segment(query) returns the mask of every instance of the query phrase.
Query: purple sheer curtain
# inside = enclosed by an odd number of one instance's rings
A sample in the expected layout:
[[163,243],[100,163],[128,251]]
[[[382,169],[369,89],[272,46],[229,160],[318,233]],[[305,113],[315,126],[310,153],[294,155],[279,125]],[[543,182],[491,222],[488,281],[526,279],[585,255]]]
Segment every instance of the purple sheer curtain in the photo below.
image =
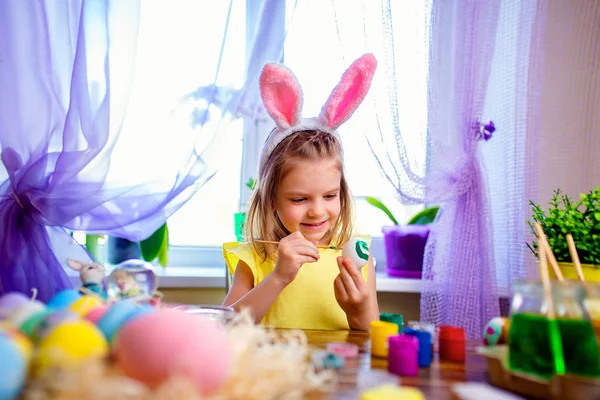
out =
[[[189,157],[169,178],[144,177],[135,182],[110,178],[111,153],[117,142],[127,109],[136,55],[141,7],[139,0],[77,0],[66,2],[0,2],[0,146],[2,157],[0,168],[0,294],[10,291],[29,293],[32,288],[38,289],[38,298],[45,301],[70,284],[64,270],[67,257],[88,258],[88,253],[71,238],[66,229],[103,234],[139,241],[149,236],[191,197],[216,171],[210,159],[219,153],[220,147],[213,143],[221,131],[208,132],[188,151]],[[256,79],[264,62],[280,60],[284,36],[279,40],[264,39],[271,34],[265,23],[256,25],[250,33],[253,44],[247,54],[247,84],[240,90],[220,93],[217,89],[218,71],[213,85],[199,88],[191,97],[207,100],[207,107],[194,111],[192,125],[204,125],[211,117],[208,111],[211,105],[221,109],[221,117],[256,116],[261,110]],[[266,0],[252,3],[252,11],[260,21],[267,21],[275,12],[279,17],[286,11],[281,2]],[[227,14],[220,32],[222,40],[221,54],[226,43],[230,20]],[[229,13],[235,5],[230,0]],[[220,69],[220,56],[216,70]]]
[[[439,0],[433,2],[429,105],[429,130],[432,146],[426,186],[429,198],[447,199],[432,230],[424,259],[424,274],[421,304],[421,318],[439,325],[446,324],[463,326],[469,338],[481,338],[484,325],[492,318],[508,311],[500,305],[499,299],[510,295],[510,287],[514,281],[527,276],[525,239],[527,235],[526,217],[529,199],[536,180],[537,150],[540,80],[543,63],[543,33],[546,17],[546,1],[511,0],[506,2],[458,0],[448,2]],[[491,118],[497,125],[490,142],[475,139],[480,123],[487,123]]]
[[[429,52],[425,67],[428,71],[427,129],[401,132],[400,127],[410,93],[404,93],[398,75],[401,64],[416,61],[403,59],[392,38],[398,19],[396,5],[388,0],[382,0],[384,22],[382,64],[388,83],[389,115],[383,110],[377,111],[380,128],[375,134],[368,134],[369,144],[381,170],[395,190],[398,200],[404,204],[440,204],[441,210],[430,234],[424,258],[421,303],[421,319],[439,325],[447,324],[465,327],[468,337],[480,337],[483,325],[493,317],[500,315],[499,295],[505,296],[510,282],[526,274],[520,244],[525,236],[524,214],[528,204],[523,198],[529,189],[530,177],[525,171],[532,166],[523,132],[537,133],[536,115],[539,71],[530,66],[532,54],[536,53],[545,15],[538,9],[545,1],[435,0],[424,2],[423,7],[427,12],[422,16],[426,34],[424,40]],[[410,163],[410,146],[417,139],[425,141],[429,149],[426,169]],[[480,126],[495,120],[497,130],[489,141],[481,140]],[[493,238],[499,232],[501,239]]]
[[[0,293],[11,291],[29,292],[31,288],[37,288],[40,300],[47,300],[57,291],[70,285],[62,267],[64,260],[57,260],[53,246],[62,247],[56,251],[63,255],[63,248],[73,247],[72,238],[63,230],[49,227],[81,228],[72,222],[80,215],[99,208],[119,191],[103,191],[103,180],[110,162],[106,155],[114,144],[124,109],[117,109],[111,102],[111,98],[127,95],[127,79],[118,79],[119,87],[111,78],[116,67],[126,76],[131,70],[136,39],[138,2],[84,1],[54,2],[22,2],[6,1],[0,3],[0,102],[0,147],[5,179],[0,183],[0,255]],[[113,218],[106,214],[99,217],[104,225]]]
[[432,227],[424,258],[423,283],[421,298],[421,319],[438,325],[447,324],[465,327],[468,337],[480,337],[483,325],[491,318],[500,314],[497,290],[497,280],[491,228],[491,210],[485,178],[478,151],[479,144],[477,124],[481,121],[494,51],[500,3],[494,0],[485,1],[457,0],[453,1],[433,1],[430,72],[429,111],[429,132],[433,145],[431,157],[428,188],[435,190],[431,197],[448,200],[442,205],[441,212]]

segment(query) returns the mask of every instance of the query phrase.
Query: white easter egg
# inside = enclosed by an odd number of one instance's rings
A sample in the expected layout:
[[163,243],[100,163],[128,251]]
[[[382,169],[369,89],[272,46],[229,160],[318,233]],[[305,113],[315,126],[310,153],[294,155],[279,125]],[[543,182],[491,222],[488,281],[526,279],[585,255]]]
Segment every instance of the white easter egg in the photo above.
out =
[[8,316],[7,320],[11,322],[15,327],[20,327],[27,319],[33,315],[46,309],[46,304],[36,300],[33,300],[23,304],[18,307]]
[[360,238],[354,237],[349,240],[343,247],[342,256],[350,258],[354,264],[358,269],[363,268],[367,264],[369,257],[369,249],[368,245],[365,241]]

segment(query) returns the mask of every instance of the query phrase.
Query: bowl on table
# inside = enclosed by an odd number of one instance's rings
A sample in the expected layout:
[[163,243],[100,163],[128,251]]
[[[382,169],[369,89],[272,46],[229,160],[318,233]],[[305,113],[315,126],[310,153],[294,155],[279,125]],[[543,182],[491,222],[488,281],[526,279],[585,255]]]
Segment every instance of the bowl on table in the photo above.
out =
[[201,304],[193,305],[189,305],[181,305],[174,307],[175,310],[182,311],[186,313],[194,315],[206,319],[218,321],[224,323],[230,320],[234,313],[234,309],[231,307],[219,305]]

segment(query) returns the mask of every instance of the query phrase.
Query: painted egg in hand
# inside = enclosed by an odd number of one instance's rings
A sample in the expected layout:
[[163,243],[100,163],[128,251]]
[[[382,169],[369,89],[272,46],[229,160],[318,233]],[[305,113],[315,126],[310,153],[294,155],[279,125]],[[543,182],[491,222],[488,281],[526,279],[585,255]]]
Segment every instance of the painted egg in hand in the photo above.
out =
[[363,267],[367,264],[370,255],[368,244],[363,240],[359,238],[354,237],[349,240],[343,247],[342,256],[350,258],[354,264],[359,269]]

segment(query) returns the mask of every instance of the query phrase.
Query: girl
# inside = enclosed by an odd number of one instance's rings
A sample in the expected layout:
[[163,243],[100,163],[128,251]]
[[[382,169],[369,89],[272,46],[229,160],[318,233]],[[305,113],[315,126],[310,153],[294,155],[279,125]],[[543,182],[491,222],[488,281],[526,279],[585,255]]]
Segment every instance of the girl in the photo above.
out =
[[[305,119],[301,118],[302,96],[300,86],[291,72],[283,65],[269,64],[263,69],[260,79],[260,90],[265,107],[277,126],[267,139],[260,158],[258,184],[254,191],[245,225],[245,233],[250,243],[224,243],[224,256],[233,278],[232,286],[224,301],[224,305],[232,306],[237,310],[249,307],[256,321],[278,328],[339,330],[343,329],[368,330],[371,321],[380,318],[375,287],[375,274],[372,259],[360,270],[350,259],[341,257],[341,250],[317,248],[317,245],[342,246],[348,241],[352,232],[352,199],[344,174],[341,143],[336,129],[351,116],[367,94],[376,66],[376,59],[369,53],[355,61],[344,74],[317,118]],[[278,245],[261,243],[262,240],[278,242]]]

